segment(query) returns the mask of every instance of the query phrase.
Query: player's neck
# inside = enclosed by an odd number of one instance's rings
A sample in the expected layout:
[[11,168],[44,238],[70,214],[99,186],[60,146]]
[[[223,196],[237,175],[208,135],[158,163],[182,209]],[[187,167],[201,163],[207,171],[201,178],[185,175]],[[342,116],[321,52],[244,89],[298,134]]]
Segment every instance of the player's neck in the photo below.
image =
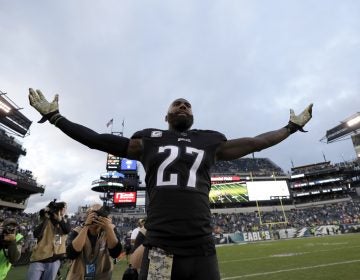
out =
[[190,128],[182,128],[174,127],[169,125],[168,130],[173,132],[180,133],[186,132],[190,130]]

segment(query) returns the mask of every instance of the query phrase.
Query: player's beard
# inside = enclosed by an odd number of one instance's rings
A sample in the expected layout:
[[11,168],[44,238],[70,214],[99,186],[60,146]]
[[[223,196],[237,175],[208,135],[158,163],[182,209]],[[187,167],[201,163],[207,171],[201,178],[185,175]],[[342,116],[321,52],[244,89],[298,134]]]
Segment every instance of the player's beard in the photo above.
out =
[[171,127],[172,128],[178,131],[182,131],[181,132],[188,130],[193,124],[193,117],[192,115],[188,115],[184,116],[185,115],[179,115],[175,113],[168,113],[167,118],[167,120]]

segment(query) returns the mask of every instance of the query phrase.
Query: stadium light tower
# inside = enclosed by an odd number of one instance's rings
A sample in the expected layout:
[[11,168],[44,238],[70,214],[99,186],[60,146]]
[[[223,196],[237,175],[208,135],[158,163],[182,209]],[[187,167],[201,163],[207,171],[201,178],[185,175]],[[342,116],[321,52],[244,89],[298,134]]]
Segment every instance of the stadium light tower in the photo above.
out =
[[340,122],[340,124],[327,131],[325,136],[319,141],[329,143],[347,139],[351,136],[354,148],[358,158],[360,158],[360,135],[359,131],[360,127],[360,112],[357,112],[357,113],[346,119]]
[[11,108],[4,103],[0,100],[0,109],[6,113],[6,114],[10,112]]
[[28,133],[30,126],[32,122],[25,116],[20,112],[21,108],[16,105],[11,99],[6,96],[6,93],[0,90],[0,127],[1,127],[14,134],[21,137],[25,137]]
[[359,123],[360,123],[360,115],[355,116],[357,117],[351,118],[348,122],[347,120],[347,124],[349,127],[353,127]]

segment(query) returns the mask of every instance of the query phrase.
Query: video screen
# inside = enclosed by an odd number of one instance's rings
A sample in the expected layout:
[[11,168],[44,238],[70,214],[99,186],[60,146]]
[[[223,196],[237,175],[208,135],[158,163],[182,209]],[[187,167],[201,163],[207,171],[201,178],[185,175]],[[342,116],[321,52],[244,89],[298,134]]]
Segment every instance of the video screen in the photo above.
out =
[[210,200],[210,203],[217,204],[235,203],[248,202],[249,200],[247,187],[245,182],[231,182],[233,183],[228,183],[216,184],[212,185],[209,196]]
[[113,202],[115,204],[126,204],[126,206],[129,206],[129,204],[136,206],[136,201],[137,193],[135,192],[116,192],[114,193]]
[[224,204],[232,204],[248,202],[261,201],[266,201],[290,198],[290,195],[287,182],[285,181],[243,181],[239,182],[235,182],[215,184],[211,185],[210,195],[209,193],[210,204],[215,204],[219,205]]
[[136,171],[137,169],[137,161],[135,160],[131,160],[124,158],[121,161],[121,170],[124,171]]
[[115,156],[111,154],[108,154],[107,159],[107,170],[119,170],[120,166],[120,157]]
[[263,201],[283,198],[289,198],[290,196],[289,190],[287,182],[283,180],[284,181],[250,181],[246,182],[247,187],[249,196],[249,201],[258,201],[265,200]]

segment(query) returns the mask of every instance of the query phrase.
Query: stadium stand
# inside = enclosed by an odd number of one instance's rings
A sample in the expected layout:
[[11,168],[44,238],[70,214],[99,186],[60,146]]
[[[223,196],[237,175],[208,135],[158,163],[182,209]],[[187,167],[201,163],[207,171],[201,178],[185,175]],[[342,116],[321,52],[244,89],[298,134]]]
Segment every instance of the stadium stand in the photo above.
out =
[[215,175],[220,174],[226,175],[227,174],[250,175],[250,173],[257,176],[285,175],[284,171],[278,166],[268,158],[241,158],[236,160],[228,161],[219,161],[213,166],[211,170],[211,174]]
[[33,176],[32,171],[19,168],[19,160],[20,156],[26,156],[26,151],[15,137],[25,137],[32,122],[19,112],[19,108],[9,98],[5,96],[5,93],[0,92],[0,175],[0,207],[4,209],[19,209],[24,210],[26,207],[28,199],[31,195],[45,192],[44,191],[44,186],[38,184]]
[[307,203],[315,203],[340,199],[345,199],[350,200],[358,195],[356,191],[358,189],[360,182],[360,166],[359,159],[351,162],[344,162],[336,164],[331,164],[330,162],[326,162],[296,167],[292,168],[291,175],[289,179],[289,184],[293,199],[296,205]]
[[[292,168],[290,174],[286,174],[282,169],[270,160],[266,158],[243,158],[239,160],[219,162],[212,168],[212,177],[216,177],[217,182],[213,182],[214,186],[220,183],[231,183],[231,178],[235,178],[239,185],[243,182],[256,181],[268,181],[270,186],[271,181],[280,180],[286,180],[289,190],[290,198],[282,202],[299,207],[304,207],[315,204],[322,204],[330,202],[336,202],[349,201],[354,197],[358,197],[360,193],[360,163],[359,159],[349,162],[344,162],[333,164],[329,162],[324,162],[295,167]],[[254,206],[254,203],[244,203],[243,201],[237,205],[224,204],[223,207],[239,207]],[[262,201],[262,204],[269,206],[279,204],[274,201]],[[229,181],[218,182],[221,175]],[[220,208],[223,206],[219,203],[213,207]]]

